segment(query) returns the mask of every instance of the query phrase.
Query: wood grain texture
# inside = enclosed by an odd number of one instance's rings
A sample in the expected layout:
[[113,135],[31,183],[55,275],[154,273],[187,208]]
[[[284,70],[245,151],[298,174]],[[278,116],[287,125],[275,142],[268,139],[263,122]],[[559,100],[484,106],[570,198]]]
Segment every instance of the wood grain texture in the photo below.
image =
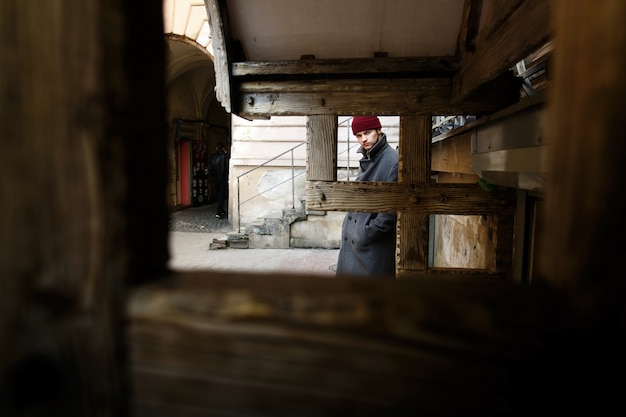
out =
[[[405,183],[430,184],[431,168],[431,116],[404,115],[400,116],[400,135],[399,182]],[[396,277],[402,277],[406,271],[423,271],[427,269],[428,261],[429,231],[429,213],[400,213],[398,217]]]
[[[311,276],[221,274],[205,272],[172,276],[167,283],[145,287],[131,294],[129,307],[130,319],[129,336],[136,393],[134,404],[135,416],[163,416],[195,411],[209,415],[275,416],[416,415],[465,415],[510,413],[524,408],[520,401],[529,371],[528,361],[542,347],[541,329],[547,330],[561,319],[528,313],[545,311],[551,297],[493,281],[430,279],[389,281],[353,278],[329,279]],[[524,326],[519,323],[519,316],[525,316]]]
[[[426,115],[486,114],[496,111],[512,103],[510,95],[504,93],[514,91],[516,101],[519,97],[518,88],[514,82],[513,90],[502,85],[494,89],[487,89],[465,101],[451,104],[451,80],[447,78],[387,78],[355,79],[345,78],[343,79],[330,79],[263,81],[251,81],[241,82],[237,88],[239,106],[232,111],[246,118],[262,118],[274,115],[279,116],[321,114],[362,114],[369,113],[381,115],[415,114]],[[357,96],[365,99],[355,99]]]
[[230,63],[228,53],[232,44],[230,29],[230,24],[227,11],[226,2],[222,0],[205,0],[205,5],[207,12],[207,16],[210,23],[212,48],[214,55],[214,65],[216,81],[215,92],[217,99],[227,112],[231,113],[232,107]]
[[463,215],[480,214],[499,214],[513,211],[515,207],[515,193],[511,190],[499,190],[492,192],[483,191],[477,184],[432,184],[428,185],[397,183],[365,182],[316,182],[310,181],[307,186],[307,208],[313,210],[383,212],[446,214],[459,214]]
[[336,115],[312,115],[307,118],[307,181],[337,181],[337,138],[338,119]]
[[[623,194],[626,184],[626,166],[622,157],[626,154],[626,144],[622,129],[614,130],[624,121],[621,104],[626,96],[626,83],[623,76],[626,70],[626,36],[623,28],[626,17],[626,3],[616,0],[595,4],[579,1],[557,1],[559,16],[556,25],[557,36],[555,44],[554,83],[550,98],[548,135],[551,148],[564,151],[550,153],[550,179],[546,193],[546,223],[545,240],[542,244],[545,252],[541,262],[542,270],[553,285],[593,289],[597,296],[612,298],[622,294],[617,288],[623,288],[623,250],[626,233],[625,201]],[[603,279],[597,274],[601,270]]]
[[[454,76],[452,91],[452,103],[458,103],[464,100],[474,92],[480,86],[499,76],[549,40],[553,34],[552,27],[552,15],[551,2],[542,0],[529,0],[502,3],[494,1],[494,8],[485,8],[485,16],[481,16],[488,21],[483,23],[476,38],[474,48],[464,51],[461,60],[460,71]],[[489,2],[483,1],[483,5]]]
[[466,174],[469,176],[473,176],[478,180],[475,173],[472,169],[471,163],[472,156],[471,137],[476,131],[468,131],[451,137],[445,140],[438,141],[432,144],[432,171],[443,172],[458,174]]
[[339,75],[355,75],[374,74],[378,75],[397,74],[404,76],[449,77],[458,70],[458,63],[456,57],[448,56],[440,57],[405,57],[338,59],[295,60],[258,62],[254,61],[234,62],[231,66],[232,76],[242,80],[259,79],[274,77],[299,76],[317,77],[322,76],[335,77]]
[[[109,34],[126,32],[128,19],[119,3],[96,0],[77,2],[31,2],[8,0],[0,3],[0,33],[3,39],[0,49],[0,159],[2,215],[0,219],[0,341],[0,416],[123,416],[128,415],[122,333],[124,280],[128,275],[128,225],[123,210],[127,203],[126,161],[128,157],[123,128],[133,97],[128,84],[133,77],[126,71],[125,52],[132,51],[131,40]],[[144,7],[143,16],[150,20],[150,7]],[[152,17],[162,13],[161,7],[154,7]],[[141,41],[141,50],[151,50]]]

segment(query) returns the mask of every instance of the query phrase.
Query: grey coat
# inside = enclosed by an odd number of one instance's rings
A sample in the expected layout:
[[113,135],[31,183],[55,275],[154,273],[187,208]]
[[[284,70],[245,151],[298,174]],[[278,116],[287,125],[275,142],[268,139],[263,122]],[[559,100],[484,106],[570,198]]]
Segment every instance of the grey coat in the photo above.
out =
[[[341,244],[337,267],[337,275],[382,275],[393,276],[395,268],[396,213],[373,213],[351,212],[346,215],[343,223]],[[370,151],[368,156],[362,147],[358,152],[363,153],[356,181],[371,181],[394,182],[398,180],[398,152],[388,144],[384,133],[381,138]]]

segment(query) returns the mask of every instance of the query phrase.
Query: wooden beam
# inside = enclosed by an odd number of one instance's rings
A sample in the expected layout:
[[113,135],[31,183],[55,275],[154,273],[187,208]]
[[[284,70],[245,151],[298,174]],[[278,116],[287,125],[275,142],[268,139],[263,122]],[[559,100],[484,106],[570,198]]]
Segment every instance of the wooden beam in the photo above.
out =
[[400,131],[399,182],[406,183],[427,184],[430,182],[431,152],[431,128],[432,122],[430,116],[407,115],[400,115]]
[[[539,354],[551,368],[563,352],[556,349],[546,357],[546,339],[560,323],[549,293],[526,290],[484,277],[460,279],[454,274],[399,280],[349,279],[322,279],[313,276],[244,274],[205,272],[172,275],[166,283],[133,291],[129,298],[128,343],[132,357],[133,415],[146,416],[200,415],[283,416],[351,416],[356,409],[369,416],[392,416],[524,415],[543,407],[564,407],[563,401],[548,402],[532,394],[545,370],[537,361]],[[580,355],[580,346],[568,346]],[[562,389],[558,383],[549,394]]]
[[461,26],[459,33],[458,46],[458,53],[461,57],[468,51],[475,52],[475,41],[478,33],[483,0],[466,0],[463,15]]
[[488,21],[484,23],[475,41],[474,50],[470,48],[462,52],[460,70],[454,78],[451,100],[453,104],[461,103],[481,86],[499,77],[521,60],[545,43],[549,41],[552,35],[551,18],[551,2],[543,0],[520,0],[512,2],[498,3],[496,8],[497,12],[488,13]]
[[378,75],[383,76],[392,74],[396,77],[443,77],[448,78],[458,70],[458,61],[456,57],[417,57],[413,58],[377,58],[293,60],[259,62],[255,61],[236,62],[231,65],[232,77],[237,77],[241,80],[272,78],[286,79],[290,76],[307,77],[307,78],[325,76],[336,78],[341,75],[364,76]]
[[513,265],[514,245],[515,217],[515,213],[502,213],[495,217],[495,236],[492,236],[492,248],[494,256],[489,269],[494,272],[502,272],[511,275]]
[[626,142],[623,131],[623,104],[626,99],[626,38],[624,29],[626,20],[626,2],[619,0],[609,0],[601,2],[571,1],[558,1],[554,69],[548,117],[548,143],[553,151],[550,155],[549,178],[546,189],[546,229],[542,244],[543,254],[540,260],[542,272],[553,286],[584,288],[590,297],[596,296],[593,305],[605,312],[614,303],[619,307],[614,314],[622,316],[621,327],[623,336],[624,322],[624,249],[626,242],[626,200],[622,197],[626,186]]
[[517,85],[508,86],[503,85],[482,91],[467,101],[454,105],[450,102],[451,80],[444,78],[386,78],[382,79],[338,79],[290,81],[268,81],[242,82],[238,88],[240,106],[232,111],[244,118],[265,118],[275,115],[280,116],[319,114],[359,114],[370,113],[382,115],[413,114],[420,115],[431,115],[482,114],[494,112],[515,102],[519,97],[519,89]]
[[211,41],[214,57],[214,66],[216,82],[215,87],[216,98],[224,108],[226,112],[230,113],[233,107],[231,101],[231,79],[229,61],[229,55],[230,49],[233,43],[231,37],[229,17],[225,0],[205,0],[205,5],[211,31]]
[[[399,183],[428,185],[430,182],[431,152],[431,116],[401,115],[400,120],[400,144],[399,167]],[[403,274],[409,271],[427,271],[428,263],[429,229],[429,213],[405,213],[398,213],[396,278],[404,278]]]
[[329,114],[327,115],[313,115],[308,117],[307,122],[307,181],[337,181],[337,164],[338,120],[336,115]]
[[307,185],[306,197],[308,209],[314,210],[372,212],[387,212],[433,214],[453,214],[464,215],[499,214],[511,212],[515,209],[515,201],[516,197],[514,191],[506,189],[489,192],[483,191],[477,184],[423,184],[368,182],[318,182],[310,181]]
[[164,77],[163,9],[158,2],[143,3],[96,0],[63,3],[4,0],[0,2],[0,31],[3,40],[0,50],[0,166],[2,214],[0,224],[0,416],[128,417],[131,395],[125,327],[126,320],[125,293],[128,285],[162,278],[167,271],[167,210],[165,198],[166,160],[163,81]]

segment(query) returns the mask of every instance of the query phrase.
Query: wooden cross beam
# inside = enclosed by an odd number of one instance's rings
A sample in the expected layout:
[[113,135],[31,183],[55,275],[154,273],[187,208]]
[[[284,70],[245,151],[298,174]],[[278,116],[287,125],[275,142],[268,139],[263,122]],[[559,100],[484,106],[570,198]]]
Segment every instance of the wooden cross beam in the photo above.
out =
[[439,184],[431,182],[431,117],[422,115],[400,115],[399,181],[395,183],[375,182],[337,181],[337,116],[330,114],[309,116],[307,124],[308,146],[307,181],[306,203],[309,210],[320,211],[398,212],[396,273],[398,277],[413,276],[417,273],[429,273],[437,270],[428,267],[429,219],[430,214],[488,215],[494,218],[492,225],[496,231],[488,258],[487,271],[494,273],[509,273],[512,265],[513,221],[516,204],[516,191],[509,189],[497,189],[491,192],[484,191],[479,185],[463,183]]

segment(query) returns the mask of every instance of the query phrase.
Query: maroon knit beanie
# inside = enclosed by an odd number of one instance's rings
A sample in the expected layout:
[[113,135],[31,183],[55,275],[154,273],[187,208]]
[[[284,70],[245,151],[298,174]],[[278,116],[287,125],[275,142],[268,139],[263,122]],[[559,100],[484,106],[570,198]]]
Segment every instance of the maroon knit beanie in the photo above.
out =
[[371,130],[376,129],[382,127],[380,121],[377,116],[354,116],[352,122],[352,128],[353,134],[366,130]]

